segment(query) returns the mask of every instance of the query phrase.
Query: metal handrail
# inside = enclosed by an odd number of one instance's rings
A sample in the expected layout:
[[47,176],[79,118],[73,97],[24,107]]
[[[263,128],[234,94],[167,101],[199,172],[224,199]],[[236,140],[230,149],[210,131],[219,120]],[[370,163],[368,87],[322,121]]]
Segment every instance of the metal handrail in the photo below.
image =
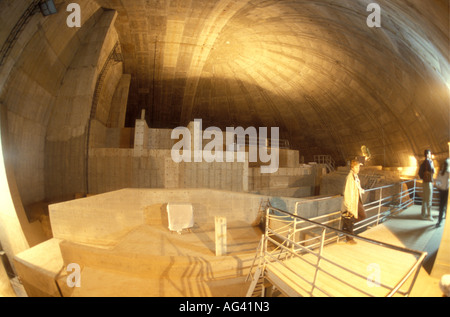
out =
[[[273,253],[278,252],[278,259],[284,256],[288,257],[299,256],[307,253],[311,253],[318,258],[317,265],[322,261],[334,263],[321,255],[324,245],[333,242],[338,241],[340,237],[349,236],[378,246],[412,254],[417,257],[417,261],[395,287],[382,286],[391,290],[386,296],[392,296],[397,293],[408,296],[414,284],[427,253],[393,245],[354,235],[341,231],[341,211],[322,215],[309,219],[299,216],[301,206],[308,203],[330,199],[336,196],[329,196],[309,200],[296,201],[294,214],[269,205],[266,211],[266,229],[256,255],[254,263],[258,257],[261,265],[265,268],[268,258],[274,258]],[[363,204],[367,212],[377,210],[375,214],[362,221],[355,227],[355,231],[373,225],[377,225],[390,216],[394,215],[399,211],[417,202],[417,192],[419,192],[416,179],[402,181],[402,182],[365,190],[367,194],[378,191],[378,199]],[[321,234],[297,242],[297,235],[303,231],[310,231],[316,228],[322,230]],[[405,292],[399,290],[413,274],[415,273],[409,289]],[[276,229],[269,228],[269,219],[284,224]],[[388,190],[397,186],[401,189],[387,196],[382,195]],[[269,253],[266,249],[269,241],[274,247]],[[319,271],[329,274],[317,266],[315,276]],[[311,289],[317,289],[326,294],[315,285]],[[269,211],[280,213],[278,215],[273,213],[269,215]],[[337,228],[331,226],[338,221]],[[312,251],[319,248],[319,253]],[[279,240],[272,239],[270,235]],[[339,280],[338,276],[334,278]]]
[[[368,193],[379,191],[378,199],[369,202],[364,205],[366,212],[368,212],[376,209],[377,213],[358,223],[354,230],[359,230],[373,225],[377,225],[382,222],[388,217],[394,214],[399,210],[401,210],[414,203],[415,200],[416,180],[408,180],[399,183],[382,186],[376,188],[368,189],[364,192]],[[303,205],[311,202],[312,200],[304,200],[302,201],[296,202],[295,207],[294,215],[299,215],[299,208]],[[332,214],[326,214],[312,219],[319,219],[325,217],[336,216],[335,220],[328,220],[331,222],[336,221],[340,221],[340,211]],[[400,187],[401,191],[389,196],[383,196],[383,190],[384,192],[388,189],[394,188],[396,187]],[[330,199],[331,196],[314,199],[313,201],[320,201]],[[411,183],[412,189],[407,186],[407,190],[402,190],[406,184]],[[401,204],[393,205],[394,201],[399,201]],[[405,201],[403,200],[407,197],[409,198]],[[292,234],[296,234],[295,230]],[[297,226],[293,227],[297,229]]]
[[[439,192],[438,191],[437,187],[434,186],[433,189],[433,194],[434,192],[432,199],[432,207],[438,207],[439,205],[439,197],[435,194]],[[423,193],[423,187],[421,186],[417,186],[417,179],[414,179],[414,185],[415,193]],[[419,204],[423,203],[422,202],[422,197],[415,195],[414,198],[414,203]]]
[[328,170],[328,172],[332,172],[335,171],[336,167],[335,166],[336,164],[333,158],[329,155],[314,155],[314,162],[325,165]]
[[[296,218],[309,223],[313,224],[318,227],[338,232],[354,238],[357,238],[363,241],[380,246],[384,246],[397,251],[402,251],[416,255],[422,254],[422,252],[404,247],[402,247],[384,242],[379,241],[364,237],[359,236],[352,234],[347,233],[339,229],[334,228],[324,224],[316,222],[311,220],[288,212],[272,206],[269,206],[266,211],[272,210],[283,213],[290,217]],[[265,224],[268,225],[268,223]]]
[[[377,225],[389,216],[390,216],[410,205],[414,203],[417,195],[415,195],[416,187],[416,180],[407,180],[402,182],[365,190],[366,193],[379,191],[378,199],[368,202],[364,205],[366,212],[377,209],[377,214],[367,218],[359,224],[360,225],[355,230],[364,228],[376,223]],[[384,190],[400,186],[401,191],[389,196],[383,196],[383,190]],[[310,203],[312,200],[305,200],[303,201],[296,202],[294,214],[299,216],[299,207],[304,204]],[[315,218],[328,217],[331,215],[335,215],[336,217],[340,217],[340,211],[333,214],[326,214]],[[319,201],[331,198],[331,196],[315,199],[312,201]],[[403,191],[403,186],[409,183],[413,186]],[[394,201],[400,201],[400,204],[394,205]],[[403,199],[407,197],[410,197],[405,201]],[[388,209],[383,210],[383,206]]]
[[[409,206],[414,203],[416,188],[416,184],[415,180],[408,180],[402,182],[365,190],[366,193],[379,191],[378,199],[364,204],[364,207],[367,212],[377,208],[377,214],[367,218],[359,223],[355,230],[358,230],[376,223],[377,225],[388,217]],[[401,191],[389,196],[383,196],[383,191],[399,186]],[[413,183],[412,189],[407,186],[407,190],[403,190],[404,186],[409,183]],[[405,201],[402,200],[407,197],[409,198]],[[398,204],[393,204],[396,202],[401,202]],[[385,210],[382,208],[388,208]]]
[[[320,263],[323,261],[330,263],[355,275],[364,278],[365,277],[342,266],[327,258],[323,255],[323,251],[325,239],[325,231],[330,231],[335,232],[339,235],[345,235],[379,246],[402,252],[409,253],[419,258],[415,263],[394,287],[381,285],[391,291],[385,296],[392,296],[397,293],[405,295],[409,294],[416,279],[420,268],[427,253],[409,249],[363,237],[350,234],[324,224],[305,218],[299,216],[269,205],[266,211],[266,228],[264,237],[265,239],[264,245],[265,245],[263,260],[268,262],[264,265],[270,265],[272,261],[269,259],[274,257],[271,253],[267,251],[267,242],[277,245],[287,253],[293,256],[302,257],[298,252],[300,249],[316,256],[318,260],[314,266],[315,272],[315,277],[313,283],[305,281],[313,287],[310,293],[312,295],[313,290],[317,289],[329,296],[325,290],[321,290],[314,284],[318,271],[323,272],[331,276],[336,279],[341,280],[335,276],[321,268]],[[292,223],[296,219],[322,229],[319,251],[315,252],[311,249],[304,246],[289,237],[277,234],[277,232],[269,227],[270,211],[274,211],[285,215],[289,217],[293,218]],[[401,292],[400,289],[415,272],[410,288],[405,292]],[[285,242],[297,246],[294,250],[283,245]],[[283,244],[270,237],[271,235],[283,240]],[[358,289],[358,291],[366,295],[372,296],[363,290]],[[279,264],[284,262],[276,260]],[[349,285],[350,286],[357,289],[355,286]],[[346,285],[348,283],[342,280]]]

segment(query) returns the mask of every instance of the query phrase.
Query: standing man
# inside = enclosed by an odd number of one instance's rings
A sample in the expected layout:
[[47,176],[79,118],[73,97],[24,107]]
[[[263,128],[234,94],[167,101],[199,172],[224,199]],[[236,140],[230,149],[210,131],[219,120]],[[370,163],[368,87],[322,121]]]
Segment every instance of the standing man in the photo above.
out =
[[422,163],[419,169],[419,176],[423,181],[423,197],[421,214],[422,218],[428,220],[433,221],[431,213],[433,194],[433,176],[435,172],[431,151],[431,150],[424,150],[425,159]]
[[[358,175],[360,168],[360,164],[357,160],[352,160],[350,165],[351,169],[347,177],[344,192],[343,211],[342,215],[343,225],[342,230],[348,233],[353,234],[353,227],[355,223],[364,220],[366,216],[362,201],[362,195],[365,191],[361,188],[360,181]],[[356,243],[352,237],[347,236],[346,238],[348,243],[352,244]]]

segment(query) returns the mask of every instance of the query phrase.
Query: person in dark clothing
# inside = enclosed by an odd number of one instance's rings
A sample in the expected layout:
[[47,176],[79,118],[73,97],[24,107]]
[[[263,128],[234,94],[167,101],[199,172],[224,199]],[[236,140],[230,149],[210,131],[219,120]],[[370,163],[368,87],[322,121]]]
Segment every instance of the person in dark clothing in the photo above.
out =
[[446,212],[448,200],[449,189],[450,160],[448,157],[444,162],[440,170],[436,179],[436,186],[439,191],[440,196],[439,215],[438,221],[435,227],[439,227],[443,218],[444,213]]
[[432,217],[431,212],[433,193],[433,177],[435,172],[434,165],[432,159],[431,150],[424,150],[425,159],[420,166],[419,172],[419,176],[423,181],[423,197],[421,214],[423,219],[434,221]]

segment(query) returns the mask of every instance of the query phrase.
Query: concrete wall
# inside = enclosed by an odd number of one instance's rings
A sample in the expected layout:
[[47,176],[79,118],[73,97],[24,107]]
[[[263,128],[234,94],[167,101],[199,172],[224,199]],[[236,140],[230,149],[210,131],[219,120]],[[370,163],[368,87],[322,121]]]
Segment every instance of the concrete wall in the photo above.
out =
[[112,99],[111,104],[111,108],[109,114],[108,122],[107,126],[113,128],[121,128],[125,126],[125,122],[128,97],[129,90],[131,79],[131,75],[127,74],[123,74],[117,86]]
[[24,251],[14,257],[14,264],[17,269],[21,281],[26,292],[29,297],[60,297],[61,295],[56,283],[57,278],[64,268],[64,263],[61,254],[59,246],[60,241],[56,239],[50,239],[42,243],[41,243],[34,247]]
[[101,123],[95,119],[91,119],[90,136],[90,148],[133,148],[135,131],[134,127],[132,128],[108,128]]
[[[130,128],[108,128],[98,120],[92,120],[91,127],[89,158],[89,194],[96,194],[124,188],[206,188],[237,191],[249,191],[259,193],[295,197],[305,197],[314,195],[317,176],[317,169],[311,165],[300,165],[298,161],[298,152],[285,149],[280,151],[280,167],[276,173],[268,174],[261,174],[261,162],[248,162],[248,154],[245,162],[239,162],[235,152],[233,162],[194,162],[194,155],[191,151],[191,162],[175,163],[171,157],[171,149],[178,140],[171,139],[172,129],[157,129],[149,128],[146,121],[142,119],[136,119],[134,131]],[[202,146],[206,145],[207,141],[202,140]],[[218,152],[225,156],[228,152]],[[133,144],[126,148],[132,140]],[[191,136],[196,132],[191,130]]]
[[106,85],[103,91],[96,91],[96,85],[102,70],[118,39],[117,34],[113,26],[117,13],[113,11],[103,11],[82,44],[69,69],[64,77],[63,84],[57,96],[55,110],[51,116],[46,138],[45,184],[46,198],[50,200],[59,199],[71,199],[76,192],[86,192],[86,180],[87,176],[86,167],[87,138],[89,123],[95,93],[99,94],[95,117],[100,120],[107,120],[105,113],[106,103],[104,95],[113,94],[115,87],[109,83],[118,81],[120,70],[111,72],[112,79],[105,78]]
[[[56,99],[67,71],[83,40],[88,33],[96,19],[99,7],[94,1],[84,0],[80,2],[83,12],[82,21],[84,26],[79,29],[66,27],[66,13],[64,4],[58,5],[59,13],[50,17],[44,17],[39,13],[32,16],[19,36],[0,71],[0,99],[7,110],[8,137],[10,142],[10,147],[4,150],[14,157],[14,172],[22,200],[24,205],[45,199],[45,141],[47,130],[52,113],[56,106]],[[2,1],[0,25],[2,40],[6,40],[14,25],[30,3],[29,1]]]
[[[44,238],[34,224],[29,223],[24,207],[36,201],[45,199],[44,181],[45,177],[45,137],[50,117],[55,105],[56,96],[62,80],[86,33],[92,24],[87,22],[100,7],[91,0],[78,1],[85,12],[82,21],[89,27],[80,29],[65,28],[66,18],[65,10],[51,17],[44,17],[39,13],[32,15],[16,36],[14,44],[4,59],[0,69],[0,109],[2,148],[0,153],[2,157],[1,164],[5,171],[0,181],[2,190],[0,220],[0,240],[12,265],[12,256],[39,242]],[[16,24],[30,5],[32,1],[0,1],[0,45],[4,48],[4,43],[10,36]],[[63,1],[56,1],[59,10]]]
[[[191,162],[175,163],[171,157],[171,149],[178,140],[171,139],[172,129],[154,129],[148,127],[146,120],[136,119],[134,130],[130,128],[108,128],[98,120],[92,120],[91,127],[89,157],[88,163],[89,167],[89,194],[97,194],[124,188],[206,188],[244,192],[248,191],[262,194],[295,197],[306,197],[315,195],[318,176],[317,171],[322,170],[313,165],[300,165],[298,159],[298,151],[282,149],[279,156],[280,166],[276,173],[268,174],[261,173],[261,162],[250,162],[246,153],[246,162],[239,162],[237,154],[233,154],[234,162],[194,162],[194,155],[191,151]],[[206,145],[209,141],[202,139],[202,146]],[[190,123],[191,137],[195,132]],[[230,152],[219,152],[223,156]],[[224,132],[224,142],[226,137]],[[128,144],[133,141],[133,145]]]
[[[293,212],[297,201],[307,201],[300,199],[267,196],[216,190],[202,189],[123,189],[117,191],[57,204],[50,205],[50,217],[54,238],[74,242],[105,245],[110,245],[115,243],[125,234],[135,227],[144,224],[151,215],[147,215],[154,205],[163,205],[169,203],[192,203],[194,210],[194,221],[199,224],[214,224],[214,216],[226,216],[228,222],[237,221],[242,221],[251,225],[259,224],[261,215],[268,201],[275,207]],[[300,210],[301,215],[308,218],[338,210],[341,203],[341,197],[331,197],[328,201],[334,201],[332,205],[308,201]]]
[[258,208],[262,196],[249,196],[244,194],[200,189],[175,189],[171,190],[157,189],[124,189],[117,191],[54,205],[50,205],[50,216],[54,237],[58,239],[63,239],[75,242],[102,244],[114,243],[119,238],[133,228],[145,223],[145,209],[157,204],[176,203],[193,203],[195,223],[212,223],[216,214],[230,217],[234,220],[240,220],[251,224],[257,222]]
[[89,150],[89,194],[97,194],[125,188],[207,188],[238,191],[236,192],[247,191],[248,186],[247,165],[239,162],[229,163],[176,163],[171,159],[171,150],[154,150],[150,149],[140,150],[137,156],[134,149],[101,148]]
[[[104,78],[101,82],[101,86],[97,80],[97,85],[99,85],[97,93],[98,95],[96,102],[96,106],[94,118],[101,122],[105,127],[109,124],[112,105],[116,90],[123,77],[123,63],[118,61],[112,61],[105,73]],[[126,102],[123,108],[121,103],[119,106],[119,109],[126,108]]]
[[276,195],[301,198],[301,197],[315,196],[316,167],[312,165],[299,165],[298,161],[295,167],[280,167],[276,173],[268,174],[263,174],[260,172],[260,168],[249,168],[249,191],[267,195]]
[[[29,223],[34,203],[71,198],[85,187],[86,134],[98,76],[118,39],[114,26],[116,11],[102,10],[95,0],[80,0],[82,24],[81,28],[69,28],[66,24],[67,14],[66,7],[71,1],[56,0],[57,14],[45,17],[39,11],[32,15],[17,36],[0,69],[0,94],[2,142],[8,186],[10,204],[2,207],[1,221],[4,225],[0,238],[9,258],[18,253],[47,239],[38,222]],[[124,118],[123,99],[127,97],[130,78],[122,77],[122,64],[117,63],[105,74],[103,87],[97,91],[98,119],[113,126],[123,126]],[[2,46],[19,20],[32,1],[1,1],[0,6],[0,42]],[[109,118],[109,112],[115,112],[115,117]],[[115,93],[116,86],[121,88]]]

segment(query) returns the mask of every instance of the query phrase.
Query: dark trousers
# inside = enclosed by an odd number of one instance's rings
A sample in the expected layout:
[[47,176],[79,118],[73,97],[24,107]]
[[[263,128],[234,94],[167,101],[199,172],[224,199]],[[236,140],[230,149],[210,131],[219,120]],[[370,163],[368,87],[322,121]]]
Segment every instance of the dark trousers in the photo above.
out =
[[[361,201],[361,199],[358,204],[358,219],[356,219],[353,215],[350,217],[342,217],[342,231],[354,235],[354,224],[363,220],[367,218],[364,207]],[[353,238],[347,236],[347,240],[352,240]]]
[[448,196],[449,192],[448,190],[444,191],[443,190],[439,190],[440,197],[439,216],[438,220],[438,224],[440,224],[443,218],[443,216],[446,211],[446,209],[448,201]]

